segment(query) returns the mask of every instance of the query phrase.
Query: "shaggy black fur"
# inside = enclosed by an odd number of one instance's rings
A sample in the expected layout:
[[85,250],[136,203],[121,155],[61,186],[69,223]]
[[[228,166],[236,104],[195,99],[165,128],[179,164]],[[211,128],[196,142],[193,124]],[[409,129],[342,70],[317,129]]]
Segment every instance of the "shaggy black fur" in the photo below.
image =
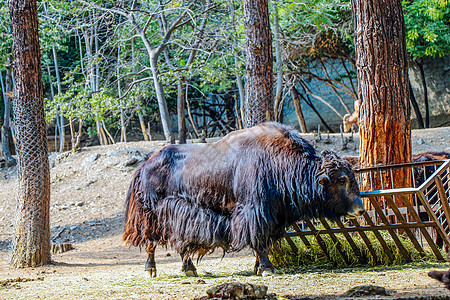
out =
[[216,143],[167,146],[154,154],[139,167],[135,174],[128,194],[124,238],[128,244],[139,246],[147,245],[149,239],[156,240],[161,244],[169,244],[180,253],[192,253],[221,247],[227,250],[237,251],[249,246],[257,252],[265,253],[273,241],[281,237],[285,228],[300,220],[320,217],[337,218],[344,215],[359,213],[363,208],[359,195],[359,189],[350,165],[331,151],[325,151],[318,157],[313,147],[292,128],[276,123],[266,123],[249,129],[233,132]]

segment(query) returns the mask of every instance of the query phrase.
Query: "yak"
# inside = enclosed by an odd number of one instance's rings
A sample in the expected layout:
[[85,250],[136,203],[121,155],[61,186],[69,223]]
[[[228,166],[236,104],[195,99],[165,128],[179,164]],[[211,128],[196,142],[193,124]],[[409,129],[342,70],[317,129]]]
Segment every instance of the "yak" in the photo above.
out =
[[314,148],[291,127],[274,122],[270,122],[230,133],[217,142],[206,144],[169,145],[154,153],[137,168],[133,177],[126,200],[125,223],[123,238],[127,245],[146,248],[148,257],[145,267],[152,277],[156,276],[155,249],[157,245],[170,246],[179,253],[183,262],[183,271],[189,276],[198,276],[191,258],[196,253],[201,257],[216,248],[222,248],[225,252],[238,251],[248,246],[256,253],[255,270],[259,276],[273,274],[274,268],[268,257],[269,249],[272,243],[283,236],[285,228],[299,221],[319,217],[334,219],[344,216],[354,218],[364,212],[358,185],[350,165],[331,150],[326,150],[317,156]]

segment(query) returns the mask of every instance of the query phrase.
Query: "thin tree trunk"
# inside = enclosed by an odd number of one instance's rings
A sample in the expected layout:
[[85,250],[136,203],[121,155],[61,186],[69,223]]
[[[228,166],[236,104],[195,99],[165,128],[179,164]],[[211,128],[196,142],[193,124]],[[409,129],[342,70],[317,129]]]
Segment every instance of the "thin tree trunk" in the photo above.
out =
[[[242,78],[239,71],[240,67],[239,59],[238,54],[238,50],[237,39],[233,39],[233,44],[234,60],[236,71],[235,78],[236,76],[236,83],[238,88],[239,100],[239,109],[237,114],[239,129],[243,129],[245,121],[244,122],[245,114],[245,89]],[[233,30],[237,30],[235,20],[235,5],[233,0],[231,3],[231,18],[232,26]]]
[[145,125],[144,119],[140,109],[138,107],[138,116],[142,133],[145,141],[149,141],[151,140],[146,128]]
[[423,89],[423,95],[425,110],[425,128],[429,128],[429,123],[430,119],[429,114],[429,104],[427,88],[426,80],[424,71],[423,64],[422,62],[417,62],[418,67],[419,69],[421,80],[422,85]]
[[[60,119],[59,124],[60,139],[59,152],[63,152],[64,151],[65,141],[65,124],[64,117],[61,111],[61,107],[59,106],[60,113],[59,116]],[[53,47],[52,50],[53,57],[54,61],[55,73],[56,77],[58,94],[60,94],[62,91],[61,81],[60,76],[59,67],[57,59],[57,53],[55,47]]]
[[1,130],[1,142],[3,155],[5,160],[8,167],[16,165],[17,163],[16,159],[12,156],[9,148],[11,136],[10,135],[10,114],[11,108],[10,104],[11,82],[11,70],[12,66],[7,62],[6,85],[4,84],[2,75],[0,70],[0,79],[1,87],[3,92],[4,110],[4,115],[3,124]]
[[125,120],[123,105],[122,93],[120,81],[120,61],[121,63],[120,56],[120,45],[118,46],[117,63],[117,84],[119,100],[120,110],[120,119],[121,133],[120,142],[127,142]]
[[290,88],[291,97],[292,97],[294,104],[295,110],[298,120],[302,133],[307,133],[307,128],[306,124],[302,110],[300,103],[300,100],[298,91],[295,86],[295,82],[293,82]]
[[272,83],[273,68],[272,41],[269,18],[268,5],[268,0],[243,0],[244,14],[244,26],[246,38],[246,74],[245,127],[251,127],[262,122],[273,120],[274,102]]
[[186,132],[185,113],[185,93],[184,95],[185,90],[184,85],[181,83],[184,81],[183,78],[177,83],[177,102],[178,124],[179,140],[179,144],[185,144],[186,142]]
[[[321,122],[324,126],[330,133],[334,133],[335,132],[327,123],[316,108],[314,106],[308,95],[304,96],[302,95],[304,94],[299,93],[298,95],[302,98],[307,105],[311,108],[320,120]],[[305,94],[306,94],[306,91],[304,87],[304,83],[300,80],[301,85]]]
[[168,109],[167,104],[162,85],[159,78],[159,72],[157,64],[157,57],[155,51],[150,51],[150,65],[152,73],[157,100],[161,118],[161,121],[165,138],[169,143],[174,144],[175,142],[175,138],[173,134],[172,127],[170,120],[170,117]]
[[417,119],[418,125],[419,128],[421,129],[425,128],[424,125],[423,119],[417,102],[414,94],[410,80],[408,79],[410,95],[410,100],[412,105]]
[[279,108],[282,97],[283,87],[283,78],[282,61],[280,41],[278,9],[277,4],[278,0],[274,0],[274,34],[275,46],[276,68],[277,76],[276,91],[274,105],[274,113],[275,121],[280,121],[280,108]]
[[48,160],[47,147],[46,127],[44,115],[44,103],[41,68],[41,59],[38,32],[38,21],[36,0],[12,0],[8,2],[12,26],[15,85],[14,110],[17,147],[19,155],[17,174],[19,183],[16,219],[12,244],[11,266],[16,267],[32,267],[46,264],[51,261],[50,246],[50,224],[49,220],[50,188],[49,164]]
[[[356,63],[358,67],[358,91],[361,102],[359,112],[360,134],[361,139],[360,150],[361,167],[404,163],[411,162],[411,133],[407,59],[404,22],[401,1],[363,0],[352,0],[355,32]],[[411,187],[410,172],[398,170],[393,173],[392,187],[391,181],[383,177],[373,181],[384,180],[384,188],[401,187]],[[363,189],[370,189],[369,178],[363,178]],[[373,182],[372,188],[382,188],[377,183]]]
[[[186,97],[186,102],[187,106],[188,114],[190,122],[196,135],[196,137],[199,137],[200,135],[194,120],[192,114],[190,106],[190,104],[187,98]],[[189,94],[187,92],[187,88],[186,86],[186,90],[185,94]]]

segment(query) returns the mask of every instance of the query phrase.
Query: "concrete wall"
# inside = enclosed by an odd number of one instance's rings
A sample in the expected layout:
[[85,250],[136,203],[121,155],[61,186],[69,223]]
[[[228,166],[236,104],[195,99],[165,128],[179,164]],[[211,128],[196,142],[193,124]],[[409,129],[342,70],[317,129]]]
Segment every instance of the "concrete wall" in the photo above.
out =
[[[431,119],[430,126],[450,126],[450,55],[439,58],[424,58],[423,62],[429,100],[429,106]],[[411,63],[409,71],[409,76],[414,93],[424,120],[425,122],[425,111],[423,97],[423,88],[421,82],[419,69],[416,64]],[[415,114],[412,109],[412,118],[415,119]]]
[[[430,124],[432,127],[437,126],[450,126],[450,55],[445,57],[427,58],[424,59],[424,70],[427,83],[431,120]],[[347,112],[334,92],[330,87],[314,79],[309,79],[306,82],[313,93],[319,95],[337,109],[341,115],[345,115]],[[339,127],[343,120],[332,110],[321,102],[310,96],[311,101],[326,121],[334,130],[339,131]],[[420,76],[417,65],[411,64],[409,74],[414,93],[424,119],[425,113],[423,99],[423,90],[420,81]],[[283,122],[299,128],[298,123],[293,104],[289,97],[284,101]],[[302,100],[301,104],[307,126],[309,131],[317,130],[317,125],[321,123],[316,114]],[[340,62],[336,61],[328,71],[332,78],[337,78],[339,73],[343,75],[345,71]],[[345,103],[352,112],[353,110],[353,98],[341,92],[339,92]],[[313,72],[320,76],[324,76],[319,64],[313,66]],[[411,113],[413,127],[417,127],[415,120],[415,113],[411,107]],[[344,80],[347,86],[350,86],[348,78]],[[297,86],[300,93],[304,93],[301,87]],[[352,65],[347,65],[347,69],[352,69]],[[356,79],[353,79],[355,87],[357,86]]]

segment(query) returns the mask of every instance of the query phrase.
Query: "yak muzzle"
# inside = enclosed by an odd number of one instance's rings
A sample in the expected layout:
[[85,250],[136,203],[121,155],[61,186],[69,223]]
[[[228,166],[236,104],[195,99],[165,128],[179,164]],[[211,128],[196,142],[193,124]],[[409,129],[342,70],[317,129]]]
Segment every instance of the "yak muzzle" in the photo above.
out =
[[354,219],[359,216],[363,214],[364,214],[365,211],[363,203],[361,199],[361,198],[358,197],[353,199],[352,204],[353,204],[351,208],[352,209],[347,212],[346,218],[350,219]]

